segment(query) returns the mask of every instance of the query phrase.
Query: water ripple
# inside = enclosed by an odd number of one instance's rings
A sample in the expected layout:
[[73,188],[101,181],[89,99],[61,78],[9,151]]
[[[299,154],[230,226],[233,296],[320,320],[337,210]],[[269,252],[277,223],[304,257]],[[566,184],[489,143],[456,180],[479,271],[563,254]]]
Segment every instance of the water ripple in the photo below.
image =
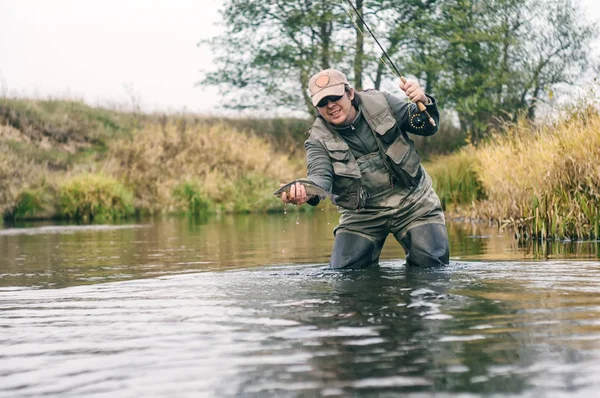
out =
[[50,290],[0,289],[0,396],[23,397],[50,395],[68,396],[117,395],[126,396],[350,396],[358,394],[368,396],[440,392],[480,395],[497,392],[513,395],[593,394],[600,386],[597,376],[600,368],[600,296],[596,283],[600,282],[600,264],[595,262],[496,263],[461,263],[436,272],[412,272],[397,262],[388,262],[378,269],[354,272],[330,272],[322,264],[280,266],[220,272],[206,272]]

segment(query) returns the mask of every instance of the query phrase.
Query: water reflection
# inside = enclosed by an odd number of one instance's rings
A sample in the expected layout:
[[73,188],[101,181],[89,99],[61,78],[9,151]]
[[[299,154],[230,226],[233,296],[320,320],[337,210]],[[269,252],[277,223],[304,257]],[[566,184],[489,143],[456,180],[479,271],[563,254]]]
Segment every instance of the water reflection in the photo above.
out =
[[[338,219],[338,213],[317,211],[312,213],[298,213],[212,217],[205,219],[178,218],[162,220],[151,220],[131,225],[93,226],[46,226],[32,225],[0,230],[0,287],[57,287],[150,277],[164,275],[280,264],[327,263],[333,243],[333,229]],[[571,243],[549,242],[541,248],[537,245],[521,246],[511,235],[480,224],[463,224],[449,223],[448,227],[452,261],[467,260],[515,260],[537,258],[597,258],[600,243]],[[404,259],[404,253],[400,246],[393,238],[389,238],[384,246],[382,259]]]

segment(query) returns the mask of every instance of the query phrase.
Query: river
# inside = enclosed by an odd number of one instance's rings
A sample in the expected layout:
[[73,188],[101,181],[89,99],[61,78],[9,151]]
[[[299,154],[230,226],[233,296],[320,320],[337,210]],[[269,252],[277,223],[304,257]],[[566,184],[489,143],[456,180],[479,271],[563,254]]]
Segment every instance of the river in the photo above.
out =
[[224,216],[201,219],[171,218],[116,225],[55,225],[39,223],[0,228],[0,397],[62,396],[182,397],[413,396],[418,397],[471,396],[595,397],[600,389],[600,286],[599,242],[554,242],[548,245],[518,244],[510,234],[481,225],[450,223],[451,265],[434,271],[405,268],[403,251],[391,236],[384,247],[380,267],[361,271],[333,271],[326,268],[338,214],[318,211],[311,213]]

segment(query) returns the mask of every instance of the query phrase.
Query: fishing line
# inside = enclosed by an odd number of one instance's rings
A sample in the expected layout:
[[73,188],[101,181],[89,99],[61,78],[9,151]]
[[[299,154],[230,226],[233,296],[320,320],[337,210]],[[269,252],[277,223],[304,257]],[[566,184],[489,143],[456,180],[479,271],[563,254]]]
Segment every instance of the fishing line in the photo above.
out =
[[[366,37],[365,33],[364,32],[358,25],[355,19],[355,18],[349,10],[348,8],[342,5],[342,7],[346,12],[350,18],[350,19],[359,33],[362,35],[360,36]],[[391,66],[389,65],[384,57],[379,57],[379,61],[386,66],[391,70],[393,74],[400,78],[401,76],[398,72],[395,66]],[[387,55],[384,50],[384,55],[385,53],[387,57]],[[367,26],[366,23],[365,26]],[[358,11],[357,14],[358,16]]]
[[[407,81],[398,70],[393,62],[368,25],[352,2],[350,0],[346,0],[350,5],[362,23],[381,50],[383,54],[389,63],[389,65],[384,61],[384,64],[389,67],[391,66],[392,71],[401,79],[402,83],[406,84]],[[424,113],[427,117],[429,122],[432,126],[436,126],[435,122],[426,109],[426,106],[420,101],[415,101],[420,111]],[[358,32],[364,37],[365,37],[364,33],[356,23],[354,19],[350,14],[348,10],[346,9],[350,17]],[[382,56],[381,60],[385,60]]]

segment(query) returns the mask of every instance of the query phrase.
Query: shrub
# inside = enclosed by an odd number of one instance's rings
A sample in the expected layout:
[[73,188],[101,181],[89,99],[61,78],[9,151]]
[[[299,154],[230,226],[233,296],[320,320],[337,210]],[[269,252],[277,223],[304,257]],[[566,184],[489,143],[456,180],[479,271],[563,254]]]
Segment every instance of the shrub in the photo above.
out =
[[197,181],[187,181],[178,185],[173,192],[173,196],[176,201],[176,208],[184,211],[191,215],[198,216],[202,216],[214,210],[214,204],[205,195],[200,185]]
[[438,157],[433,160],[425,166],[433,181],[433,185],[445,209],[455,209],[461,206],[474,206],[476,202],[484,198],[485,196],[483,188],[479,180],[475,169],[476,159],[475,149],[470,146],[462,149],[454,154]]
[[88,221],[101,221],[107,219],[111,219],[122,218],[133,214],[134,210],[133,205],[133,194],[114,178],[103,175],[91,174],[83,174],[72,177],[59,185],[59,203],[58,207],[61,215],[67,218]]
[[[134,187],[135,204],[137,208],[152,213],[173,210],[181,206],[181,198],[186,196],[184,187],[187,182],[194,181],[188,188],[188,194],[194,196],[190,190],[202,187],[198,194],[213,201],[225,211],[248,211],[260,190],[272,192],[282,182],[287,181],[300,174],[300,166],[291,164],[286,155],[278,154],[265,139],[229,128],[221,124],[207,124],[200,121],[196,125],[167,123],[161,125],[152,125],[135,132],[133,138],[115,141],[111,144],[110,157],[115,160],[107,166],[111,174],[117,176],[129,186]],[[250,196],[239,194],[240,189]]]

